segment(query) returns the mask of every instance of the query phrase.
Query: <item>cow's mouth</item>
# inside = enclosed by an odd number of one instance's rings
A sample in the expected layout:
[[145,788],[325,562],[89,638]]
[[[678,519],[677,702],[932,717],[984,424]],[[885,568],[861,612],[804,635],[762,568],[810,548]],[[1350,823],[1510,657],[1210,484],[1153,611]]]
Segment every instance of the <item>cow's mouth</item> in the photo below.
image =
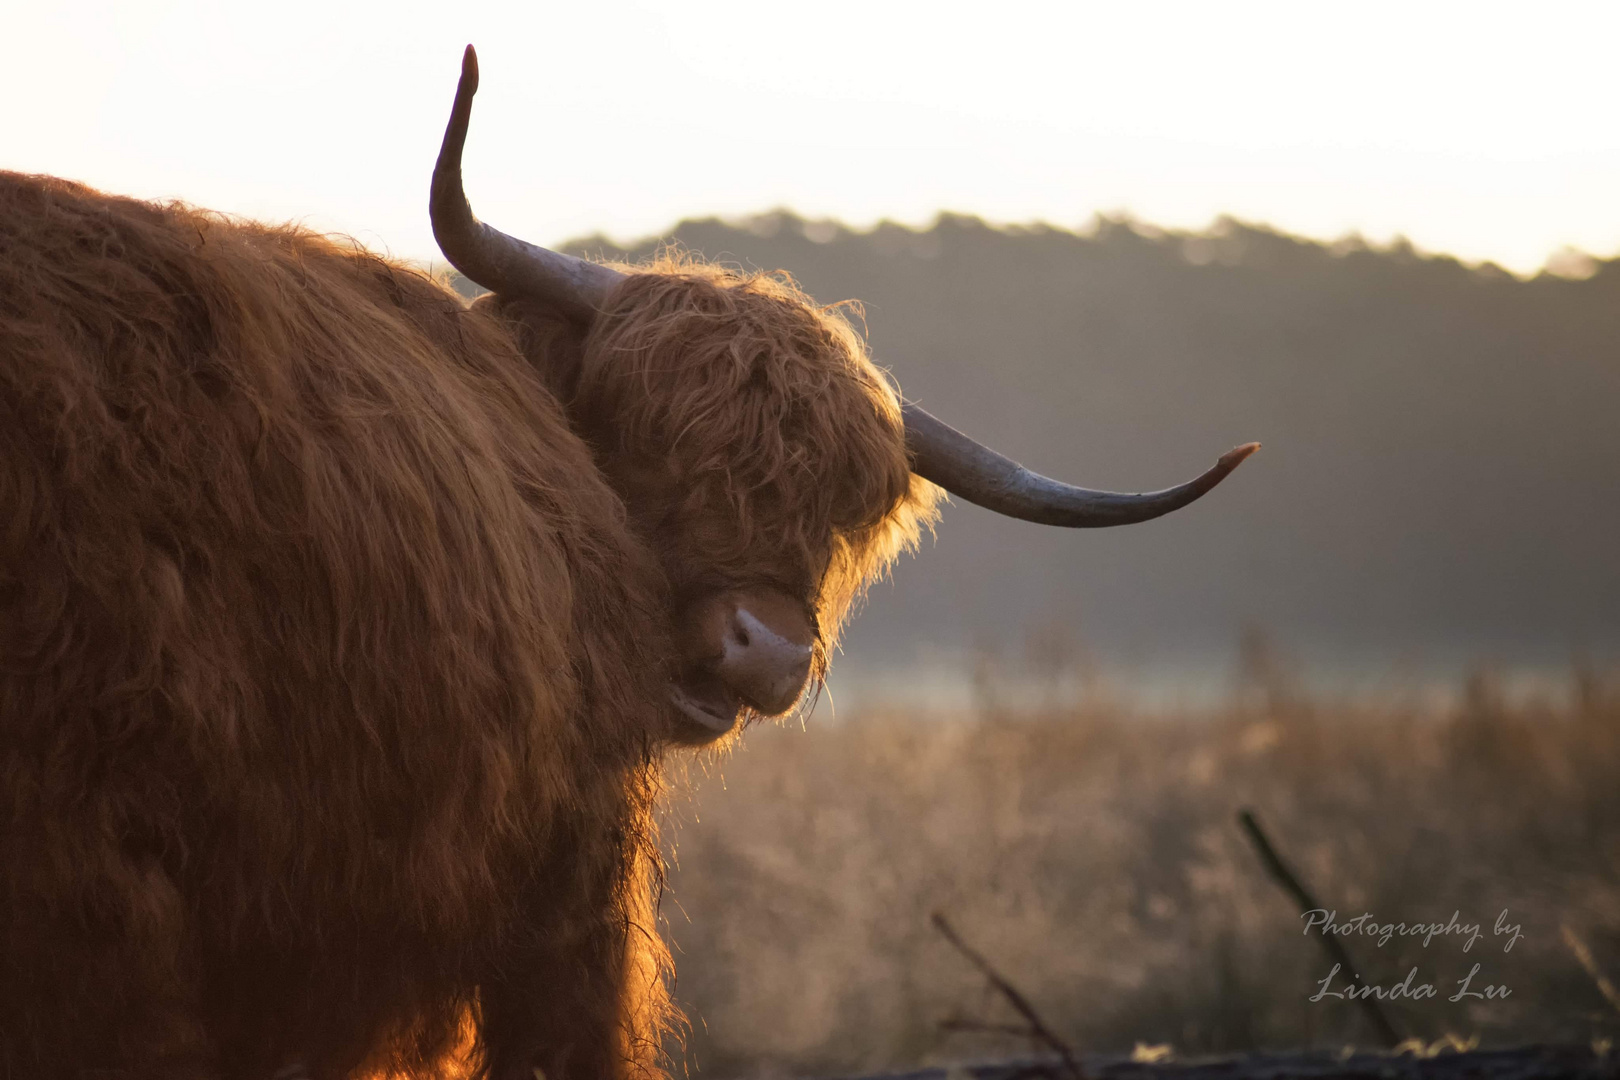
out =
[[695,744],[710,742],[726,734],[736,726],[744,707],[743,701],[715,676],[705,672],[694,672],[670,683],[669,697],[678,714],[687,722],[687,741]]

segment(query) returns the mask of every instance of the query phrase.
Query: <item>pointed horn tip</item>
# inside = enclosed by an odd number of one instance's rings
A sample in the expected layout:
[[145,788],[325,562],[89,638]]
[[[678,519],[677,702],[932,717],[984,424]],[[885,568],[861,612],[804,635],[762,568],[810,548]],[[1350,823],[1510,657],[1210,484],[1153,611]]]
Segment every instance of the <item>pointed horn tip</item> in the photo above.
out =
[[469,94],[475,93],[478,87],[479,71],[476,52],[473,45],[469,43],[464,50],[461,78]]
[[1249,442],[1233,448],[1221,456],[1218,462],[1218,466],[1228,471],[1234,469],[1255,452],[1260,449],[1262,444],[1258,442]]

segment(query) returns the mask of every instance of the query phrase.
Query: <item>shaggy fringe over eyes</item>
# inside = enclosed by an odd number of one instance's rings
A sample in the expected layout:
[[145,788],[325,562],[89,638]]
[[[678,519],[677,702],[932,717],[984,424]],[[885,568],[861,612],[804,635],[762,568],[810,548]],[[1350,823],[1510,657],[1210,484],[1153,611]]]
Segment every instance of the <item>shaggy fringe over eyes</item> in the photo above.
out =
[[678,552],[677,566],[700,567],[726,581],[770,580],[791,564],[805,572],[822,634],[822,663],[854,601],[934,521],[940,490],[910,472],[896,387],[869,358],[863,341],[838,306],[819,306],[783,272],[743,274],[671,251],[634,270],[608,300],[587,342],[571,413],[583,421],[600,452],[659,463],[674,471],[685,500],[675,514],[686,521],[726,522],[724,529],[703,529],[701,550]]

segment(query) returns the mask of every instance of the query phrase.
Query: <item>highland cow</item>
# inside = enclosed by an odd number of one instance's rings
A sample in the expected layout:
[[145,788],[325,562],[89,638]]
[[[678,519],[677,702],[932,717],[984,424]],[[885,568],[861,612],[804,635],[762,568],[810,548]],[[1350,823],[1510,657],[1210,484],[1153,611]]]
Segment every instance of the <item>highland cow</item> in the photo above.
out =
[[637,268],[599,266],[527,246],[476,221],[461,193],[459,160],[477,74],[470,48],[433,186],[434,228],[449,259],[492,294],[471,305],[417,270],[307,232],[104,195],[66,181],[0,173],[0,1070],[2,1077],[238,1078],[439,1075],[453,1068],[502,1080],[657,1075],[672,1013],[665,991],[667,957],[653,923],[660,869],[651,815],[666,751],[729,737],[747,718],[787,712],[819,676],[849,602],[930,520],[940,487],[1014,516],[1078,527],[1140,521],[1192,501],[1237,465],[1242,447],[1193,483],[1144,497],[1084,491],[1029,474],[899,399],[845,321],[780,278],[675,261]]

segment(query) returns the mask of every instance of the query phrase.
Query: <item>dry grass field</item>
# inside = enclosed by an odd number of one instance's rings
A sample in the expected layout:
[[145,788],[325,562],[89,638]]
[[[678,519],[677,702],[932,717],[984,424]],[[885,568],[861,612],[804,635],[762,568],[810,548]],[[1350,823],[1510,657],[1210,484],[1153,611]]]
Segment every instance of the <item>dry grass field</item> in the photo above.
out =
[[[664,907],[680,973],[677,994],[692,1016],[687,1064],[707,1077],[817,1075],[1027,1051],[1020,1038],[944,1031],[948,1018],[1004,1024],[1016,1018],[929,924],[936,909],[1033,1001],[1053,1028],[1084,1052],[1130,1051],[1136,1043],[1172,1045],[1177,1053],[1374,1043],[1350,999],[1308,1000],[1332,966],[1290,900],[1269,880],[1234,817],[1252,806],[1285,858],[1341,921],[1365,914],[1380,923],[1478,922],[1482,936],[1465,952],[1463,935],[1340,938],[1359,968],[1332,981],[1394,986],[1414,967],[1435,996],[1385,1004],[1403,1036],[1477,1038],[1484,1045],[1616,1037],[1620,1022],[1563,938],[1567,925],[1611,976],[1620,975],[1620,679],[1582,670],[1562,694],[1529,701],[1508,696],[1484,673],[1443,706],[1393,695],[1378,703],[1323,705],[1264,678],[1217,709],[1146,716],[1100,695],[1046,708],[1002,708],[989,692],[973,715],[954,719],[886,712],[752,730],[730,757],[697,768],[672,791],[668,842],[675,865]],[[1503,985],[1507,997],[1450,999],[1477,962],[1470,990]]]

